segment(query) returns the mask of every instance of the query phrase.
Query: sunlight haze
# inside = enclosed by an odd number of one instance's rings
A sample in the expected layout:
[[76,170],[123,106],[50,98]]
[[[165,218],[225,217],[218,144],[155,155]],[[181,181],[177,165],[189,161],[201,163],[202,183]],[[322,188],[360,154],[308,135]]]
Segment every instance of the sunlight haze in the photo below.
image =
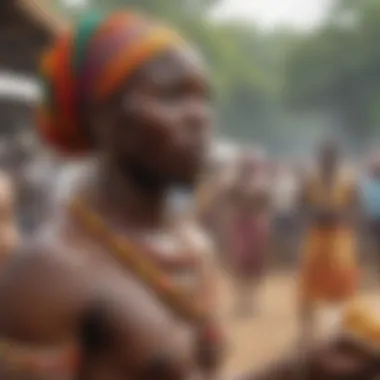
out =
[[248,0],[223,0],[212,13],[212,16],[217,19],[228,19],[241,20],[245,22],[255,22],[263,28],[272,28],[281,25],[290,25],[297,28],[308,29],[312,28],[318,25],[324,18],[332,4],[332,0]]

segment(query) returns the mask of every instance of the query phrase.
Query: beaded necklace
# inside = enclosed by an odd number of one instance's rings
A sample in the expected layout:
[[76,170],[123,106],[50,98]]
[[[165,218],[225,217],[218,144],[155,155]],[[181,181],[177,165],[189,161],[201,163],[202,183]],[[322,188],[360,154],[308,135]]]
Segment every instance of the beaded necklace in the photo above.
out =
[[[201,366],[205,369],[212,369],[219,363],[223,346],[223,337],[218,325],[210,317],[209,311],[202,302],[198,302],[185,291],[173,283],[169,277],[164,274],[142,255],[137,254],[137,248],[127,241],[112,234],[103,221],[77,200],[71,206],[73,213],[91,234],[95,236],[111,251],[116,255],[143,281],[153,289],[159,298],[182,318],[195,325],[197,329],[198,357]],[[34,374],[42,374],[71,373],[77,368],[80,357],[76,348],[71,346],[58,352],[31,347],[5,340],[0,340],[0,358],[9,369]]]
[[71,210],[73,214],[86,230],[102,244],[107,249],[125,264],[135,275],[152,289],[160,300],[184,320],[194,325],[197,329],[199,359],[203,368],[209,369],[218,364],[221,350],[224,346],[224,341],[221,329],[210,316],[211,312],[201,300],[202,297],[195,298],[171,281],[170,277],[168,276],[155,266],[139,248],[127,240],[112,233],[104,221],[94,212],[93,212],[77,199],[71,203]]
[[107,227],[100,217],[84,206],[84,204],[78,201],[74,201],[71,205],[72,212],[90,234],[98,240],[106,248],[119,259],[135,274],[154,291],[162,302],[169,305],[173,309],[183,318],[192,322],[202,321],[206,315],[206,311],[201,302],[190,301],[189,294],[181,291],[172,282],[168,276],[162,273],[151,261],[147,260],[147,255],[137,253],[137,248],[127,240],[113,234]]

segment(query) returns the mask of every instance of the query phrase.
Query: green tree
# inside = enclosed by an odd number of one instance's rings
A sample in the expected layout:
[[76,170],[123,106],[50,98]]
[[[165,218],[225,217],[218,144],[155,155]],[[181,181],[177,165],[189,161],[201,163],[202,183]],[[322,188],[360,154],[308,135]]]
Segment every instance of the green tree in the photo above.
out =
[[280,74],[277,65],[273,63],[278,54],[273,51],[268,43],[254,27],[235,23],[218,23],[210,21],[207,16],[211,8],[216,4],[218,0],[88,0],[87,5],[84,9],[76,9],[64,7],[62,2],[58,0],[54,3],[66,17],[75,20],[80,14],[88,9],[109,10],[114,10],[126,7],[138,8],[162,18],[166,20],[177,28],[201,50],[211,68],[211,74],[215,87],[216,100],[220,115],[221,132],[243,139],[251,138],[271,128],[276,128],[275,116],[278,98]]
[[378,42],[380,37],[380,2],[373,0],[367,0],[355,1],[348,0],[338,2],[327,24],[321,29],[300,39],[289,56],[286,73],[287,82],[285,96],[294,105],[300,107],[318,108],[326,112],[333,113],[336,119],[354,137],[364,141],[372,135],[373,128],[377,126],[379,118],[374,111],[379,105],[380,93],[380,46]]

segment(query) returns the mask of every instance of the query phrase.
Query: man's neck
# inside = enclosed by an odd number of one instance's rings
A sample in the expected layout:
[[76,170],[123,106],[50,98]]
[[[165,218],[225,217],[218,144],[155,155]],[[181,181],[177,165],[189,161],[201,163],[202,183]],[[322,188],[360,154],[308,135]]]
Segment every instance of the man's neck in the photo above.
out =
[[113,167],[103,167],[99,166],[95,175],[96,177],[94,187],[94,201],[99,211],[119,225],[127,226],[131,228],[143,228],[152,229],[161,228],[166,225],[168,219],[166,203],[166,194],[165,189],[158,189],[154,191],[145,191],[136,184],[132,179],[125,176]]

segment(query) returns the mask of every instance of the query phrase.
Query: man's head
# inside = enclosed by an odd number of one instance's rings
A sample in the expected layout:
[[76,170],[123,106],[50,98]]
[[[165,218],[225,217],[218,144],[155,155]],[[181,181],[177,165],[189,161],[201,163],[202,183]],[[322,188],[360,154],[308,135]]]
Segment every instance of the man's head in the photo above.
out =
[[[82,55],[71,57],[71,61],[80,62],[71,96],[75,114],[71,108],[67,113],[60,112],[63,116],[67,115],[66,132],[58,128],[65,141],[65,150],[88,152],[91,148],[101,157],[105,158],[125,175],[131,177],[143,186],[178,184],[189,185],[193,183],[203,166],[206,156],[212,123],[212,111],[209,85],[203,63],[195,50],[185,43],[173,32],[137,15],[116,14],[112,23],[109,18],[84,22],[76,29],[77,36],[82,31],[87,31],[82,39],[88,38],[86,46]],[[76,123],[75,130],[70,137],[70,114]],[[93,38],[88,37],[89,24],[95,30]],[[61,96],[63,106],[67,105],[63,96]],[[58,139],[50,138],[53,143]],[[62,137],[59,144],[62,149]]]
[[188,48],[175,48],[167,51],[142,67],[120,93],[115,97],[113,102],[89,115],[89,125],[96,147],[111,157],[125,174],[137,176],[143,181],[161,181],[165,183],[176,182],[186,185],[192,183],[204,165],[212,126],[212,109],[210,101],[210,91],[202,63],[196,53]]

